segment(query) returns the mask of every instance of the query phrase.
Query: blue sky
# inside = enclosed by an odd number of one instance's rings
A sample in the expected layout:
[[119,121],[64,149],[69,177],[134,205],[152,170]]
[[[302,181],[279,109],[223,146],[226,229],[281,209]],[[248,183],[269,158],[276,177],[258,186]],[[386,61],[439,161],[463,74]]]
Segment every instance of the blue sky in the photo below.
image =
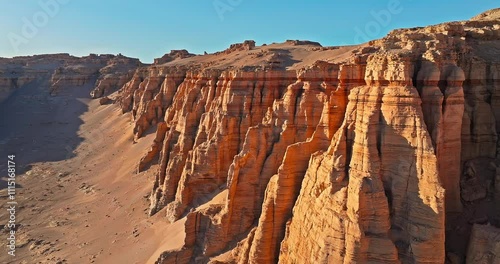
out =
[[456,20],[465,20],[486,10],[500,6],[498,0],[457,0],[453,1],[417,0],[354,0],[348,1],[326,0],[316,1],[212,0],[151,0],[135,1],[101,0],[0,0],[0,57],[64,52],[79,56],[95,53],[121,53],[127,56],[138,57],[144,62],[151,62],[155,57],[159,57],[173,49],[186,49],[194,53],[221,51],[233,43],[253,38],[259,45],[263,43],[282,42],[288,39],[304,39],[317,41],[326,46],[351,44],[381,37],[394,28],[421,26]]

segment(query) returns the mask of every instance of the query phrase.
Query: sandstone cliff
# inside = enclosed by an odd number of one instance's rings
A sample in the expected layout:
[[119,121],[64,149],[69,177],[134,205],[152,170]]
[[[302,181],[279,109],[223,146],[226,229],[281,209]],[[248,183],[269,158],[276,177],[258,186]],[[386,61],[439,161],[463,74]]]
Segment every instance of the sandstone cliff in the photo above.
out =
[[11,59],[4,58],[0,58],[0,102],[4,101],[14,92],[18,89],[37,87],[47,87],[46,91],[54,95],[69,87],[78,87],[88,84],[96,87],[91,93],[92,98],[98,98],[111,93],[122,87],[131,77],[136,69],[143,65],[138,59],[134,59],[119,55],[97,55],[93,54],[83,57],[77,57],[66,54],[48,54],[46,55],[40,55],[19,57],[15,57]]
[[138,161],[137,171],[145,171],[154,165],[156,177],[151,187],[149,215],[161,214],[165,221],[184,223],[185,236],[183,249],[161,253],[156,263],[461,263],[496,263],[500,255],[498,231],[500,224],[500,61],[500,10],[491,10],[468,21],[448,23],[428,27],[394,30],[382,39],[355,46],[324,47],[314,42],[293,40],[282,43],[258,46],[252,40],[232,45],[223,52],[196,56],[184,50],[172,51],[148,67],[133,59],[106,55],[75,58],[65,54],[16,58],[12,61],[1,61],[0,98],[31,83],[47,83],[51,93],[64,92],[64,87],[95,83],[91,96],[95,98],[111,95],[124,114],[128,112],[134,123],[134,142],[149,133],[154,133],[154,142]]
[[99,77],[96,82],[94,90],[90,93],[92,98],[99,98],[110,94],[116,91],[121,88],[124,84],[130,80],[135,70],[143,65],[138,59],[134,59],[130,58],[120,55],[119,55],[107,61],[106,66],[105,66],[99,70]]
[[[177,60],[138,70],[121,91],[120,104],[124,112],[131,111],[135,124],[136,140],[152,127],[156,127],[156,138],[152,147],[139,162],[138,170],[145,170],[152,162],[160,165],[152,188],[150,214],[162,213],[171,223],[186,216],[186,245],[181,251],[163,253],[156,263],[440,263],[465,259],[467,244],[452,242],[458,237],[468,241],[476,213],[470,211],[479,203],[486,208],[486,221],[498,226],[498,204],[493,201],[499,196],[495,174],[481,175],[469,167],[476,161],[487,162],[495,170],[499,163],[497,159],[499,119],[500,28],[496,10],[469,21],[449,23],[421,28],[395,30],[382,39],[358,46],[323,48],[316,43],[296,41],[257,47],[248,42],[232,46],[226,52]],[[493,250],[496,240],[489,238],[482,250]],[[222,204],[209,202],[217,194],[225,197]],[[469,245],[469,256],[480,255]]]

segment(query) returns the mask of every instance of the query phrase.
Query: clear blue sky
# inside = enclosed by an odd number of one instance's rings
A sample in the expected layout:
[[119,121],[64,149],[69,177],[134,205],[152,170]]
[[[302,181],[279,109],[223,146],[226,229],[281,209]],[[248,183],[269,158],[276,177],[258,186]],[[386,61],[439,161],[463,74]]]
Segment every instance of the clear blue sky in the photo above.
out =
[[[446,1],[424,0],[359,0],[343,1],[335,0],[301,1],[227,0],[145,0],[141,1],[93,0],[0,0],[0,57],[64,52],[79,56],[95,53],[121,53],[127,56],[138,57],[144,62],[151,62],[155,57],[159,57],[173,49],[186,49],[194,53],[212,52],[225,49],[232,43],[240,42],[246,39],[254,39],[258,45],[263,43],[282,42],[287,39],[306,39],[320,42],[325,46],[350,44],[384,36],[393,28],[421,26],[456,20],[465,20],[488,9],[500,6],[500,2],[496,0],[462,0]],[[53,8],[44,8],[42,3],[48,3]],[[382,14],[377,17],[372,14]]]

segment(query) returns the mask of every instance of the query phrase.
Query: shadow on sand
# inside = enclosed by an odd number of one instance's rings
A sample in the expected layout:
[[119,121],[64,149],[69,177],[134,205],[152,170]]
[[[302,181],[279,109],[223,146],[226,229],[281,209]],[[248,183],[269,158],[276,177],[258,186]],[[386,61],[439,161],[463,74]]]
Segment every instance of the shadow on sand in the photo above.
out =
[[7,155],[15,155],[16,168],[17,176],[31,169],[31,164],[41,162],[51,162],[64,160],[74,157],[73,152],[83,140],[78,134],[79,127],[83,123],[80,116],[88,110],[89,94],[94,82],[90,80],[85,86],[65,88],[56,95],[50,95],[47,80],[39,80],[18,89],[5,101],[0,106],[0,174],[5,180],[7,163]]

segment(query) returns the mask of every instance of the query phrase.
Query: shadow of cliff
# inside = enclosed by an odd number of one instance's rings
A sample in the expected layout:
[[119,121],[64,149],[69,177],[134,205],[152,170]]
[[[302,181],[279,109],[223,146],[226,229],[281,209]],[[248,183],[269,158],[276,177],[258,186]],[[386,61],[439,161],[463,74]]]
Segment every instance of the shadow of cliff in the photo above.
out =
[[52,162],[64,160],[74,157],[73,152],[83,140],[78,134],[79,127],[83,123],[80,116],[88,110],[89,94],[95,80],[90,80],[86,85],[78,87],[67,87],[54,96],[50,95],[47,79],[40,79],[19,88],[5,101],[0,106],[0,159],[4,160],[0,165],[0,172],[6,176],[7,155],[15,155],[16,173],[18,175],[28,171],[33,163],[44,162]]
[[[6,178],[0,178],[0,191],[1,191],[8,188],[8,180],[7,182]],[[20,184],[16,182],[15,188],[18,189],[22,188],[24,187]],[[7,197],[7,192],[5,194]]]
[[[414,263],[429,259],[422,254],[429,254],[422,249],[429,248],[433,248],[437,251],[432,254],[432,256],[438,255],[439,248],[435,246],[442,245],[443,254],[445,254],[444,249],[444,206],[439,209],[443,212],[437,212],[421,198],[421,188],[425,188],[425,186],[419,186],[419,181],[425,181],[425,179],[419,179],[418,174],[416,148],[412,147],[410,142],[391,126],[386,125],[384,120],[381,120],[381,132],[380,152],[379,154],[382,160],[382,179],[389,208],[391,226],[389,234],[398,251],[399,259],[402,263]],[[419,226],[422,231],[416,232],[415,226]],[[431,173],[425,171],[425,164],[421,164],[423,167],[423,173]],[[421,253],[417,257],[415,253]],[[376,248],[379,245],[372,245]],[[444,196],[442,201],[444,204]],[[390,140],[390,143],[385,141]]]
[[[446,247],[447,251],[464,259],[467,255],[471,236],[472,229],[475,224],[480,225],[491,225],[496,227],[500,227],[500,208],[498,205],[500,201],[495,189],[496,166],[492,166],[495,162],[494,158],[482,157],[467,160],[464,165],[461,175],[461,200],[463,207],[462,212],[448,212],[446,215]],[[470,200],[472,194],[476,196],[474,200]],[[474,175],[469,175],[471,167]],[[468,196],[468,200],[463,199]]]
[[292,53],[288,50],[284,49],[270,49],[268,50],[274,53],[273,58],[269,59],[268,64],[269,62],[269,66],[273,69],[278,69],[285,70],[290,67],[297,63],[299,63],[302,61],[293,59]]

